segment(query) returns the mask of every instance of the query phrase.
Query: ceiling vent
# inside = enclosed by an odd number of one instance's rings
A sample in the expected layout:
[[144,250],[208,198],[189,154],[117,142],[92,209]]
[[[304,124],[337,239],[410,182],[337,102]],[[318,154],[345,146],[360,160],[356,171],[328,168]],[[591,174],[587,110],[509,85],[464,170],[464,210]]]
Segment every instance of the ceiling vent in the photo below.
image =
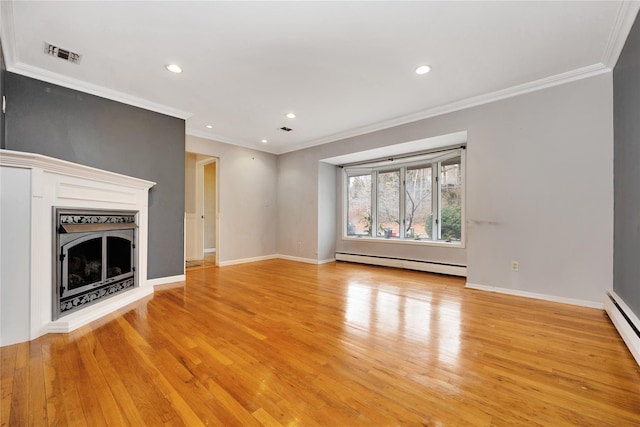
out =
[[292,129],[285,126],[284,126],[279,129],[286,132],[288,132],[292,131]]
[[45,42],[45,53],[52,56],[62,59],[69,62],[77,64],[80,62],[81,56],[80,54],[69,51]]

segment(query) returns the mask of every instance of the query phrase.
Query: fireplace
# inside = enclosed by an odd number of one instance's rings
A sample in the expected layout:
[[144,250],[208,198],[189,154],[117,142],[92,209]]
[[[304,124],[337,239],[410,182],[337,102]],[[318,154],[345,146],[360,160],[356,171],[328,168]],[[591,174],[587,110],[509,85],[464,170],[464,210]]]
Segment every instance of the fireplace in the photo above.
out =
[[[67,333],[153,294],[154,285],[184,280],[184,275],[167,278],[147,279],[149,190],[155,183],[134,177],[123,175],[33,153],[25,153],[0,149],[0,181],[2,224],[2,238],[0,242],[2,280],[0,284],[0,347],[34,339],[47,333]],[[65,214],[70,218],[62,220],[60,214]],[[60,261],[62,255],[68,264]],[[80,255],[86,249],[89,254]],[[87,247],[79,246],[86,241]],[[112,214],[117,218],[107,219]],[[60,311],[61,295],[63,304]]]
[[54,208],[55,233],[54,274],[52,321],[61,317],[122,292],[137,287],[136,266],[136,247],[137,211],[112,211],[79,209]]

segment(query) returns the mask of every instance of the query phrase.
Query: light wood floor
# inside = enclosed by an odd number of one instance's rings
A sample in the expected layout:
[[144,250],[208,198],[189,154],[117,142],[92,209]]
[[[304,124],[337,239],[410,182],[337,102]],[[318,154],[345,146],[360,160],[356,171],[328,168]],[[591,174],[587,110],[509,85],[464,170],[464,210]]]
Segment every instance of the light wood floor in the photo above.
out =
[[11,426],[130,426],[441,426],[627,426],[640,425],[640,370],[603,311],[464,289],[464,279],[424,273],[340,263],[317,266],[277,260],[220,268],[203,268],[188,272],[186,286],[156,290],[155,295],[67,335],[48,335],[32,342],[1,348],[1,424]]

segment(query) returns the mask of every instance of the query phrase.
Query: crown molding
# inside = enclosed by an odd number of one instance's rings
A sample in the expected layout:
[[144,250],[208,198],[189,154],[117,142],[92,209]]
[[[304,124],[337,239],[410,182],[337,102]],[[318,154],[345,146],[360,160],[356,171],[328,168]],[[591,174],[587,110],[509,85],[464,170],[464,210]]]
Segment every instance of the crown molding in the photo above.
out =
[[192,113],[176,109],[141,98],[93,84],[36,67],[23,63],[17,62],[13,64],[7,64],[7,70],[11,72],[79,91],[126,104],[185,120],[192,116]]
[[2,40],[2,45],[5,63],[8,66],[14,63],[16,51],[13,11],[13,1],[0,1],[0,37]]
[[288,149],[283,150],[277,153],[282,154],[362,135],[398,126],[481,105],[504,99],[513,97],[560,85],[610,72],[611,68],[602,63],[598,63],[585,67],[501,90],[473,97],[392,119],[376,123],[363,127],[332,135],[304,143]]
[[614,68],[623,49],[627,38],[640,9],[640,2],[626,0],[621,2],[614,24],[611,30],[607,44],[603,56],[602,63],[606,65],[610,70]]
[[197,129],[188,126],[185,130],[186,135],[192,136],[216,142],[223,143],[235,146],[238,146],[254,150],[268,153],[278,155],[276,154],[281,154],[273,147],[266,146],[259,147],[253,144],[247,143],[243,141],[239,141],[235,140],[219,135]]

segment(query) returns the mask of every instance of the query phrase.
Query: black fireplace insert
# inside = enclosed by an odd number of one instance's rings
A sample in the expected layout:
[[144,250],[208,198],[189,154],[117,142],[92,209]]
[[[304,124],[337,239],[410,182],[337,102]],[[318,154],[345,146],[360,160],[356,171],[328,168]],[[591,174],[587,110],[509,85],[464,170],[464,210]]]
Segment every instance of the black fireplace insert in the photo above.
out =
[[119,293],[137,287],[136,268],[137,253],[136,248],[137,224],[137,211],[78,210],[63,208],[54,208],[56,237],[53,301],[53,320]]

